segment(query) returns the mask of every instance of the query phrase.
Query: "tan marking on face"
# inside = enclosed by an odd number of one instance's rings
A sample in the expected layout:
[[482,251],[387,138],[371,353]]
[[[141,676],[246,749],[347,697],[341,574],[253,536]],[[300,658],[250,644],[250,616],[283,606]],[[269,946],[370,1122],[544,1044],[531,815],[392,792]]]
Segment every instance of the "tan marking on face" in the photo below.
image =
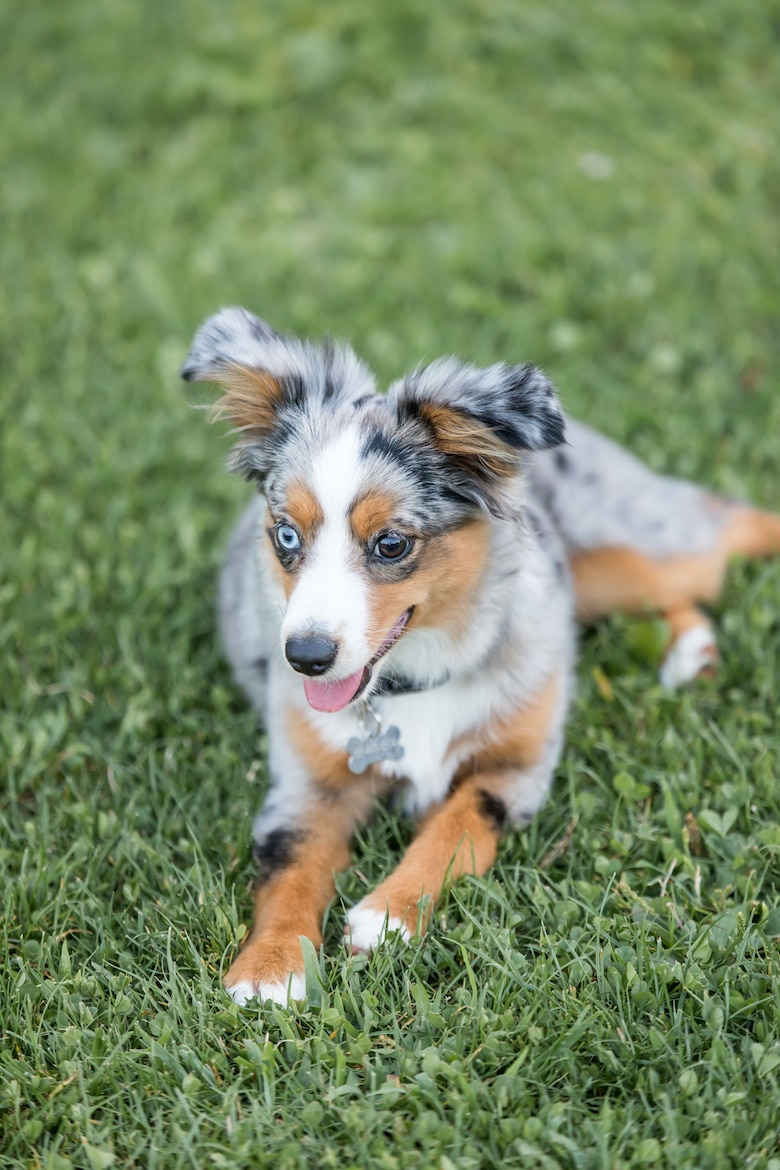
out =
[[455,741],[449,751],[463,759],[464,748],[470,753],[459,771],[457,776],[462,777],[477,773],[489,773],[509,769],[527,768],[538,762],[550,737],[551,728],[562,696],[564,681],[560,674],[555,674],[532,700],[504,719],[496,722],[478,737]]
[[[303,482],[294,482],[287,492],[285,514],[298,528],[305,548],[311,544],[324,521],[324,516],[318,500],[313,491]],[[271,533],[267,530],[266,537],[271,547],[271,568],[274,576],[281,587],[288,602],[294,588],[297,575],[295,569],[285,569],[279,560]],[[273,518],[267,517],[267,524],[273,523]]]
[[420,565],[408,578],[396,583],[374,583],[370,591],[371,630],[368,637],[377,650],[389,631],[404,612],[414,605],[413,623],[417,627],[445,627],[456,631],[464,627],[472,615],[473,606],[482,580],[489,550],[489,523],[479,518],[454,532],[432,540],[422,554]]
[[478,776],[460,786],[447,800],[428,815],[417,836],[394,872],[365,899],[365,904],[379,913],[401,920],[412,933],[422,933],[427,928],[434,908],[444,888],[465,874],[481,875],[494,863],[500,831],[480,811],[481,791],[488,791],[493,795],[501,795],[501,789],[495,778]]
[[370,538],[385,529],[392,527],[397,506],[395,500],[376,489],[372,489],[359,498],[351,508],[349,517],[351,526],[356,538],[361,544],[365,544]]
[[446,454],[472,461],[478,460],[481,469],[487,469],[492,476],[503,478],[514,475],[517,470],[517,454],[488,428],[459,410],[441,404],[421,403],[419,414],[432,427],[437,446]]
[[265,371],[252,369],[231,363],[208,378],[226,387],[226,393],[212,406],[211,417],[215,420],[227,418],[238,428],[266,433],[273,428],[277,411],[282,401],[283,391],[278,380]]
[[290,520],[294,522],[301,534],[305,546],[311,543],[317,532],[324,522],[324,515],[318,499],[310,487],[303,482],[295,482],[289,488],[286,495],[286,510]]
[[287,601],[289,600],[296,583],[296,577],[294,573],[286,570],[279,561],[270,533],[266,533],[265,539],[269,542],[271,549],[268,559],[270,566],[270,570],[282,590]]

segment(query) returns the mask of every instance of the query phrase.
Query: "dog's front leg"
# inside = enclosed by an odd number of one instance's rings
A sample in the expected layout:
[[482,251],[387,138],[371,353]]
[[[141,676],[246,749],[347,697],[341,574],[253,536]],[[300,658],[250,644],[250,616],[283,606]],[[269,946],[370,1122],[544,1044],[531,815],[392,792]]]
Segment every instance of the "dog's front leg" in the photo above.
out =
[[448,799],[429,813],[401,862],[388,878],[350,910],[345,935],[353,952],[368,951],[381,941],[386,930],[399,930],[404,937],[424,932],[444,887],[466,874],[481,875],[494,863],[499,839],[508,821],[507,795],[511,782],[509,775],[491,773],[471,776],[460,784]]
[[223,980],[226,988],[236,1002],[243,1004],[253,997],[283,1003],[305,997],[304,965],[299,936],[306,936],[317,948],[322,940],[321,917],[334,891],[334,873],[346,867],[350,859],[349,842],[356,825],[367,818],[370,806],[366,791],[356,788],[339,792],[321,793],[311,806],[306,817],[289,826],[276,827],[258,837],[255,850],[260,869],[260,878],[255,899],[255,923],[247,941]]
[[380,942],[387,930],[399,930],[404,937],[425,931],[443,888],[465,874],[480,876],[493,864],[501,834],[513,824],[528,824],[544,802],[560,752],[567,694],[564,674],[554,677],[532,702],[494,730],[492,738],[473,754],[463,778],[456,782],[446,800],[431,811],[423,821],[419,833],[394,872],[350,911],[344,933],[353,951],[369,951]]

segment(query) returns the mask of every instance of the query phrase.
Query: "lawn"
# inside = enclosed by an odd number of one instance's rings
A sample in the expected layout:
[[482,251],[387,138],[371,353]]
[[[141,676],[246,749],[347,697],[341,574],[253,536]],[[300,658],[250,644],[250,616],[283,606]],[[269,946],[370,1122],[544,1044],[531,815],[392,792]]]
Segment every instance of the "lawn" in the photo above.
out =
[[531,828],[506,838],[495,870],[450,892],[427,939],[348,959],[339,940],[344,910],[395,863],[412,827],[384,811],[356,843],[353,868],[340,876],[322,955],[310,955],[309,1006],[237,1008],[222,992],[220,979],[251,916],[250,820],[265,786],[265,746],[222,661],[214,630],[215,575],[226,536],[248,490],[223,472],[227,441],[194,408],[210,391],[182,387],[176,374],[198,322],[223,304],[243,303],[284,331],[349,338],[383,380],[453,350],[474,362],[535,360],[552,375],[569,410],[629,444],[653,465],[780,510],[778,355],[780,300],[780,10],[777,0],[598,0],[579,7],[560,0],[388,0],[180,2],[70,0],[0,9],[0,392],[1,914],[0,1166],[52,1169],[122,1167],[628,1168],[638,1166],[780,1170],[780,728],[780,563],[734,566],[717,616],[724,662],[719,675],[673,697],[657,687],[658,626],[616,619],[583,636],[577,698],[551,802]]

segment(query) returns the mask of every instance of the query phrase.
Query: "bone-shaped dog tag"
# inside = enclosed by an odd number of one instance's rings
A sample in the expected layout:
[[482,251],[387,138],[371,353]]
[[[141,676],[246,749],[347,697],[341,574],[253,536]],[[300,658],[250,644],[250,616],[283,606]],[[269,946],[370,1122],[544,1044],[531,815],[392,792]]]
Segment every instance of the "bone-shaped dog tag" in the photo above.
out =
[[395,726],[390,726],[386,731],[375,736],[366,738],[352,737],[347,744],[347,750],[349,754],[348,765],[351,772],[358,775],[362,774],[370,765],[386,760],[400,760],[404,754],[404,747],[399,743],[400,737],[400,730]]

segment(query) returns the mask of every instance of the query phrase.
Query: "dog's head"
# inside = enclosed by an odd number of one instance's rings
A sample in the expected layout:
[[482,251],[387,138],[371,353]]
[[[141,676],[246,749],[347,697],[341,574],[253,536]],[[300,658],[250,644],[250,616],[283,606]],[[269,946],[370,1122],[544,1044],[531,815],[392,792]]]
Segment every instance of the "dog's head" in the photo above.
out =
[[216,417],[228,417],[240,435],[230,464],[261,487],[268,504],[265,540],[284,612],[281,633],[283,651],[293,669],[303,674],[306,697],[315,710],[340,711],[366,691],[374,674],[392,667],[393,648],[409,629],[435,629],[454,633],[465,627],[485,576],[493,525],[511,517],[524,452],[559,445],[564,439],[564,420],[553,388],[543,373],[531,365],[475,368],[449,358],[439,361],[392,385],[386,397],[376,394],[373,377],[349,347],[305,344],[282,336],[243,309],[226,309],[203,323],[181,373],[186,379],[216,382],[226,391],[213,410]]

